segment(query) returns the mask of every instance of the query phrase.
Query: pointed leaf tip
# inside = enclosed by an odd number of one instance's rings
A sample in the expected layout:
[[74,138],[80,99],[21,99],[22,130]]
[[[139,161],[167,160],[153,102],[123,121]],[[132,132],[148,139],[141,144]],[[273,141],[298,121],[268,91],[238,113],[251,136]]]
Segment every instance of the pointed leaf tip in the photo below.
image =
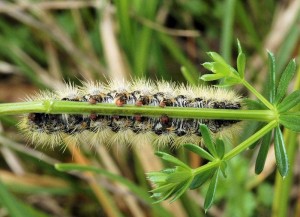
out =
[[292,80],[296,71],[296,64],[295,59],[294,59],[289,62],[281,76],[277,89],[276,94],[275,100],[275,104],[278,104],[282,100],[286,93],[291,80]]
[[287,175],[289,166],[287,153],[286,152],[285,146],[282,133],[279,127],[278,126],[275,128],[274,135],[274,140],[275,156],[276,160],[277,168],[281,176],[283,177]]
[[209,187],[206,194],[204,204],[204,209],[207,210],[212,206],[215,195],[216,190],[218,182],[219,176],[219,169],[217,169],[211,180],[210,185],[209,183]]

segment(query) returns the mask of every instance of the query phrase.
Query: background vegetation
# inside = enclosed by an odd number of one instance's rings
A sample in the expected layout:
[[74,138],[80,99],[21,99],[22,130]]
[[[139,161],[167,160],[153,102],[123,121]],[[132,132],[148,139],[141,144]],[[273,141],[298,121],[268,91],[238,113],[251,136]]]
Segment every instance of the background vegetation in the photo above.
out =
[[[95,79],[104,81],[108,78],[115,79],[128,79],[132,77],[145,77],[153,79],[163,79],[183,82],[200,83],[199,77],[207,71],[200,64],[208,60],[207,51],[218,51],[229,63],[234,65],[238,50],[235,42],[238,37],[247,56],[246,78],[261,92],[266,90],[267,70],[267,61],[266,48],[276,54],[278,78],[289,60],[299,54],[300,36],[300,2],[296,0],[277,1],[273,0],[260,1],[256,0],[247,1],[229,0],[222,1],[186,0],[147,1],[139,0],[118,0],[112,1],[96,0],[44,1],[14,0],[16,1],[0,1],[0,102],[13,102],[18,101],[40,89],[54,89],[62,85],[64,80],[70,80],[76,83],[83,79]],[[177,201],[171,204],[167,202],[153,205],[148,193],[151,188],[143,173],[163,169],[163,163],[154,154],[154,149],[150,144],[142,149],[108,148],[100,145],[91,149],[88,145],[80,145],[80,150],[71,145],[64,151],[58,148],[26,146],[26,142],[16,128],[19,117],[1,116],[0,137],[0,216],[205,216],[202,206],[207,185],[199,190],[189,191]],[[221,180],[217,192],[215,205],[208,211],[207,216],[300,216],[299,177],[299,153],[290,161],[296,166],[291,168],[292,172],[286,180],[292,184],[288,191],[281,192],[282,181],[276,177],[274,153],[270,154],[263,172],[258,176],[254,174],[254,164],[258,149],[253,149],[233,159],[229,164],[228,178]],[[63,173],[56,170],[53,165],[59,162],[74,162],[86,165],[92,165],[111,172],[104,177],[93,173]],[[199,157],[179,150],[168,150],[193,167],[197,167],[204,162]],[[255,130],[255,123],[249,123],[241,138],[237,138],[237,142],[246,138]],[[299,136],[286,132],[285,137],[293,138],[289,142],[299,143]],[[243,96],[249,96],[245,89],[237,89]],[[279,207],[280,200],[285,198],[285,206]],[[181,66],[185,66],[189,73],[180,70]]]

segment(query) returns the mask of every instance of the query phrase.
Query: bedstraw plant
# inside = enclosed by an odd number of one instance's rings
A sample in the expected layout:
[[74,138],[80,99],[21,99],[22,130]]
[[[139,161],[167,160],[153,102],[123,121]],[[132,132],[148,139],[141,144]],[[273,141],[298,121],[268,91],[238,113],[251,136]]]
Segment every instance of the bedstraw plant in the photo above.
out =
[[[276,77],[276,62],[273,54],[268,51],[269,71],[268,93],[266,98],[249,83],[245,79],[246,58],[238,41],[237,70],[230,65],[217,53],[209,51],[208,55],[213,60],[202,65],[213,74],[205,74],[200,78],[205,81],[220,81],[218,86],[227,87],[240,84],[247,88],[259,101],[246,99],[247,109],[241,110],[236,110],[181,108],[163,108],[147,106],[139,107],[127,105],[119,107],[113,104],[99,104],[93,105],[82,102],[60,101],[51,100],[0,104],[0,115],[7,115],[38,112],[55,114],[66,113],[90,113],[128,115],[140,114],[147,116],[156,116],[167,115],[171,117],[216,119],[233,120],[251,120],[263,123],[262,127],[252,135],[229,151],[225,152],[225,141],[221,138],[214,138],[206,126],[201,124],[200,129],[205,146],[201,147],[191,144],[185,144],[183,147],[205,159],[207,163],[197,168],[192,168],[177,158],[165,152],[157,152],[156,155],[166,161],[175,165],[175,167],[163,169],[162,171],[148,173],[147,177],[156,186],[152,191],[152,196],[158,203],[169,198],[171,202],[177,199],[189,189],[196,189],[209,182],[203,209],[208,210],[213,203],[220,175],[226,177],[226,170],[228,161],[261,141],[256,161],[255,170],[257,174],[261,173],[264,167],[270,144],[274,141],[276,163],[278,171],[283,179],[292,175],[288,158],[293,158],[295,153],[286,151],[282,128],[300,132],[300,113],[298,105],[300,101],[300,79],[298,74],[295,84],[295,91],[287,95],[287,90],[296,71],[296,65],[295,60],[291,60],[277,82]],[[78,166],[73,164],[57,164],[56,169],[63,171],[67,171],[76,169],[99,172],[110,178],[121,182],[130,187],[127,181],[113,176],[108,172],[95,168]],[[296,144],[291,143],[288,148],[293,150]],[[289,189],[290,185],[285,185],[284,189]],[[131,186],[133,191],[140,192]],[[187,76],[187,71],[183,69]],[[145,198],[144,193],[141,197]]]

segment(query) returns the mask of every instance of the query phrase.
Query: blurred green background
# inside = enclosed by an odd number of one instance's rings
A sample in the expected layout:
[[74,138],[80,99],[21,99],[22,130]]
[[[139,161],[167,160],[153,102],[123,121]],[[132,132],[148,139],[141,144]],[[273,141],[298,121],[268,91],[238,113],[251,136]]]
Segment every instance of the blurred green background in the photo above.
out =
[[[300,49],[300,0],[250,0],[246,1],[236,0],[164,0],[116,0],[112,1],[98,0],[41,1],[37,0],[0,1],[0,102],[11,102],[20,101],[29,95],[40,89],[54,89],[60,87],[66,80],[80,84],[80,80],[121,80],[142,77],[153,79],[163,79],[200,85],[199,77],[207,71],[200,64],[208,60],[207,51],[217,51],[234,67],[237,52],[236,39],[239,39],[247,56],[246,78],[262,93],[266,87],[267,71],[266,49],[275,53],[278,64],[276,71],[280,73],[290,59],[298,57]],[[254,175],[253,168],[257,150],[252,150],[230,162],[228,177],[219,184],[215,205],[205,214],[203,210],[203,196],[208,188],[203,188],[198,191],[189,191],[179,200],[171,204],[167,202],[155,205],[128,190],[128,186],[91,173],[79,173],[69,174],[56,171],[52,165],[59,162],[73,162],[89,165],[93,165],[124,177],[132,182],[139,192],[147,193],[151,188],[143,173],[163,169],[163,163],[153,155],[155,150],[151,145],[138,149],[117,148],[101,146],[90,148],[87,144],[80,145],[80,150],[70,145],[67,151],[61,148],[37,147],[27,143],[15,126],[20,117],[5,117],[0,117],[0,217],[9,216],[61,216],[65,217],[98,216],[131,216],[135,217],[162,216],[216,216],[240,217],[245,216],[271,216],[275,171],[275,160],[271,158],[267,160],[264,172],[258,176]],[[299,178],[299,167],[294,170],[295,181],[291,193],[286,216],[300,216]],[[202,164],[202,160],[180,149],[170,151],[196,168]],[[247,97],[246,91],[237,86],[237,91]],[[244,135],[253,133],[252,128],[247,128]],[[183,65],[187,70],[181,71]]]

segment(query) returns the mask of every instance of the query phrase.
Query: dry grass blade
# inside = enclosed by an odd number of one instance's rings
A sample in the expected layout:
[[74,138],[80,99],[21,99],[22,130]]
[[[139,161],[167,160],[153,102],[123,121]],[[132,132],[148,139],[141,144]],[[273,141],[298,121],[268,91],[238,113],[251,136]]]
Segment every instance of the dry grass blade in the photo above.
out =
[[[57,42],[61,45],[73,60],[76,65],[81,72],[83,77],[87,79],[92,79],[91,75],[91,71],[98,73],[105,73],[105,68],[97,61],[93,61],[84,53],[79,49],[75,45],[69,35],[64,31],[58,25],[50,14],[35,5],[31,5],[29,9],[34,15],[38,17],[38,19],[34,18],[33,16],[28,13],[21,11],[16,11],[12,9],[12,4],[7,3],[6,8],[7,10],[3,12],[10,16],[27,25],[34,27],[50,36]],[[19,1],[19,4],[23,4],[27,5],[30,3],[27,1]]]
[[105,10],[103,10],[102,18],[100,23],[100,27],[99,28],[102,40],[102,43],[104,47],[104,53],[106,60],[108,66],[109,76],[113,81],[119,81],[121,82],[130,78],[129,77],[130,72],[123,55],[118,44],[114,30],[114,24],[112,16],[111,9],[110,5],[107,5]]
[[[145,173],[153,171],[158,171],[162,169],[163,167],[162,163],[160,160],[154,153],[155,152],[153,146],[150,144],[143,144],[141,152],[139,149],[136,149],[137,155],[142,166],[145,172]],[[188,215],[187,214],[182,205],[179,201],[176,201],[172,203],[165,201],[163,203],[162,201],[162,206],[168,210],[175,217],[185,217]]]
[[[286,39],[290,29],[293,24],[295,20],[299,16],[300,8],[300,1],[296,0],[291,0],[288,6],[284,8],[284,6],[279,4],[277,11],[277,13],[273,19],[273,23],[270,30],[268,34],[264,39],[263,50],[269,50],[273,52],[276,52],[280,46]],[[259,78],[266,77],[267,71],[265,65],[265,60],[259,53],[250,58],[248,65],[253,66],[251,70],[256,71],[260,71],[260,76],[256,79],[254,87],[255,87],[259,90],[263,88],[264,84],[264,80]],[[247,79],[252,74],[248,73]]]
[[39,160],[47,163],[53,165],[57,163],[59,163],[61,162],[57,160],[46,155],[46,154],[33,149],[28,148],[30,147],[25,147],[24,144],[21,144],[13,141],[1,135],[0,136],[0,144],[4,146],[30,156]]
[[52,76],[45,70],[35,61],[27,54],[23,51],[18,48],[19,47],[13,46],[12,51],[37,74],[42,82],[48,86],[54,89],[57,85],[61,85],[64,84],[60,81],[62,80],[54,80]]
[[[70,1],[48,1],[38,2],[27,4],[17,4],[11,5],[9,9],[12,10],[26,10],[33,6],[31,5],[33,4],[40,8],[44,10],[57,10],[76,9],[90,7],[101,7],[102,3],[98,0],[88,0],[82,1],[78,0],[74,1],[72,0],[68,0]],[[2,13],[8,10],[8,5],[2,2],[0,2],[0,13]]]
[[163,26],[148,19],[144,18],[140,16],[135,15],[134,18],[142,24],[157,31],[173,36],[182,37],[197,37],[201,36],[201,33],[199,31],[195,30],[190,30],[174,29],[168,28]]
[[[129,194],[128,189],[128,188],[120,184],[116,183],[116,187],[122,192],[126,192],[122,195],[122,200],[126,203],[131,212],[133,217],[144,217],[146,216],[143,211],[139,206],[137,202],[137,200],[133,195]],[[121,175],[121,171],[120,171],[115,163],[109,154],[106,149],[103,145],[98,145],[100,146],[95,147],[98,154],[100,158],[101,158],[105,168],[106,169],[111,172],[118,175]]]
[[[100,187],[93,173],[91,172],[86,172],[82,174],[85,176],[88,183],[95,195],[97,199],[102,206],[104,210],[108,217],[114,217],[119,216],[116,208],[114,204],[110,201],[108,196],[104,189]],[[66,140],[67,147],[70,151],[74,157],[74,161],[82,165],[90,165],[89,160],[82,155],[75,144],[71,142]]]

